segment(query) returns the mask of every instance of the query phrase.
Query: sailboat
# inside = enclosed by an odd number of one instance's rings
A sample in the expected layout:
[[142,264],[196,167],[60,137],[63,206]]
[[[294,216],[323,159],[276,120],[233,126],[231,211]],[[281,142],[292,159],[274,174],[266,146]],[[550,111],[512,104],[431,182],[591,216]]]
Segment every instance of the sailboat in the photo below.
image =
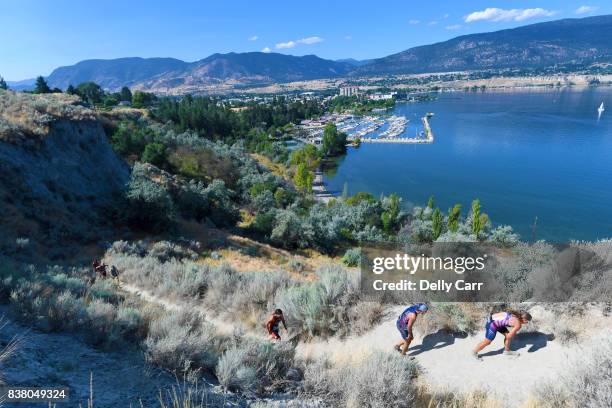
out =
[[597,108],[598,114],[598,119],[600,118],[605,109],[604,110],[604,105],[603,100],[602,102],[598,109]]

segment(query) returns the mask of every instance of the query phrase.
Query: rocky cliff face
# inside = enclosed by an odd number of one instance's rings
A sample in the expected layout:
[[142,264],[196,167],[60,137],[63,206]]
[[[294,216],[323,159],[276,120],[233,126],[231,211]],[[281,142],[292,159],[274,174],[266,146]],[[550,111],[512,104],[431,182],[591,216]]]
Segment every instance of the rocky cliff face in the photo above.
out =
[[54,117],[49,119],[45,134],[30,134],[27,129],[19,129],[13,125],[12,130],[20,133],[20,137],[13,138],[9,136],[0,139],[0,249],[15,248],[16,239],[29,239],[29,245],[56,246],[63,240],[66,244],[103,239],[105,228],[112,222],[110,210],[121,196],[129,177],[129,167],[114,154],[100,122],[91,119],[79,120]]

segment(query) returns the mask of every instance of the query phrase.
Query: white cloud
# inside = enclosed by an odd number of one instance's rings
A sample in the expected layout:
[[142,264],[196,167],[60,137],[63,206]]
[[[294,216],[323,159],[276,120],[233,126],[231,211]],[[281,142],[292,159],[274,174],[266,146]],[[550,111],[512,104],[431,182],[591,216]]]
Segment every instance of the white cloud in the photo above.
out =
[[270,53],[272,50],[268,47],[264,47],[266,48],[263,48],[261,52],[266,53]]
[[316,36],[312,36],[310,37],[309,37],[297,40],[296,43],[301,44],[307,44],[307,45],[319,43],[324,41],[323,38]]
[[431,21],[427,24],[430,26],[433,26],[438,24],[438,22],[436,21]]
[[296,42],[294,41],[290,41],[282,43],[277,43],[276,46],[277,49],[287,49],[292,48],[296,46]]
[[446,19],[451,15],[447,13],[445,14],[444,14],[443,18]]
[[256,35],[254,35],[250,37],[249,36],[248,41],[256,41],[260,38]]
[[347,35],[343,38],[346,40],[352,40],[352,36],[348,35]]
[[320,37],[316,36],[310,36],[312,37],[308,37],[296,40],[293,40],[281,43],[278,43],[274,46],[278,49],[286,49],[293,48],[299,44],[311,45],[314,44],[319,43],[324,41],[324,39]]
[[412,19],[410,21],[409,19],[409,24],[414,25],[419,24],[420,22],[420,20]]
[[512,9],[488,8],[482,11],[473,12],[465,17],[464,20],[467,23],[478,21],[491,21],[495,22],[504,21],[516,21],[518,22],[533,18],[553,16],[556,12],[541,8],[521,9]]
[[584,5],[575,10],[575,13],[578,14],[584,14],[591,13],[597,10],[599,8],[595,6],[588,6]]
[[450,25],[445,27],[446,30],[454,30],[461,29],[462,27],[462,25],[456,24],[454,25]]

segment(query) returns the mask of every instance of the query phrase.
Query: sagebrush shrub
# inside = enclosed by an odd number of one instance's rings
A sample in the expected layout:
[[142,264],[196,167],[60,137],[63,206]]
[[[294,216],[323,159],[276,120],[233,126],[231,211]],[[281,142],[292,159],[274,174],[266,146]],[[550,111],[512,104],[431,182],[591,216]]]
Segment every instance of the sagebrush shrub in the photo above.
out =
[[209,370],[216,366],[218,358],[220,338],[216,334],[214,326],[204,321],[201,315],[186,311],[169,312],[164,316],[150,323],[149,334],[145,341],[146,357],[148,361],[171,370],[178,371],[183,370],[187,371],[202,368]]
[[364,407],[378,407],[382,408],[395,407],[412,407],[417,393],[413,380],[417,376],[418,367],[415,362],[398,355],[380,352],[375,352],[358,363],[332,367],[324,362],[319,361],[306,367],[304,383],[304,396],[319,397],[331,406],[340,406],[353,408]]
[[536,395],[541,406],[549,408],[566,406],[572,408],[587,407],[591,408],[608,407],[612,406],[612,334],[608,331],[603,336],[592,341],[583,348],[568,364],[567,368],[554,383],[545,383],[536,388]]
[[254,339],[246,339],[240,343],[228,349],[220,359],[216,369],[216,375],[222,385],[231,391],[237,391],[250,396],[263,395],[282,390],[293,381],[289,372],[293,368],[295,349],[290,343],[275,343]]

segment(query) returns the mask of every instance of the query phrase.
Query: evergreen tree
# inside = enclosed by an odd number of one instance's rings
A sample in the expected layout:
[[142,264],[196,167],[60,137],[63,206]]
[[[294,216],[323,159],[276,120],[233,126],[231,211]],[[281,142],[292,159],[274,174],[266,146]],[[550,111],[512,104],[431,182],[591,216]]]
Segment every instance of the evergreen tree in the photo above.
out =
[[442,233],[443,228],[443,224],[444,218],[439,208],[436,208],[433,213],[432,216],[432,227],[433,239],[434,241],[438,239]]
[[44,78],[42,76],[38,76],[40,77],[37,77],[35,87],[33,92],[37,94],[40,94],[51,93],[51,90],[48,85]]
[[120,100],[123,101],[127,101],[132,102],[132,94],[129,88],[125,86],[121,88],[120,95]]
[[475,199],[472,203],[472,232],[477,238],[482,231],[483,231],[485,227],[488,222],[488,215],[483,213],[481,215],[481,207],[479,199]]
[[66,92],[67,94],[74,95],[77,93],[76,90],[72,84],[71,84],[67,87]]
[[457,232],[458,229],[461,216],[461,204],[456,204],[449,212],[447,226],[448,224],[448,230],[452,232]]
[[82,98],[89,103],[93,105],[101,103],[104,96],[104,92],[101,87],[97,84],[90,81],[79,84],[76,89],[76,93]]
[[434,197],[432,196],[430,196],[428,200],[428,202],[427,206],[429,209],[433,209],[434,205]]
[[5,90],[9,89],[8,88],[8,86],[6,82],[2,76],[0,76],[0,89]]

